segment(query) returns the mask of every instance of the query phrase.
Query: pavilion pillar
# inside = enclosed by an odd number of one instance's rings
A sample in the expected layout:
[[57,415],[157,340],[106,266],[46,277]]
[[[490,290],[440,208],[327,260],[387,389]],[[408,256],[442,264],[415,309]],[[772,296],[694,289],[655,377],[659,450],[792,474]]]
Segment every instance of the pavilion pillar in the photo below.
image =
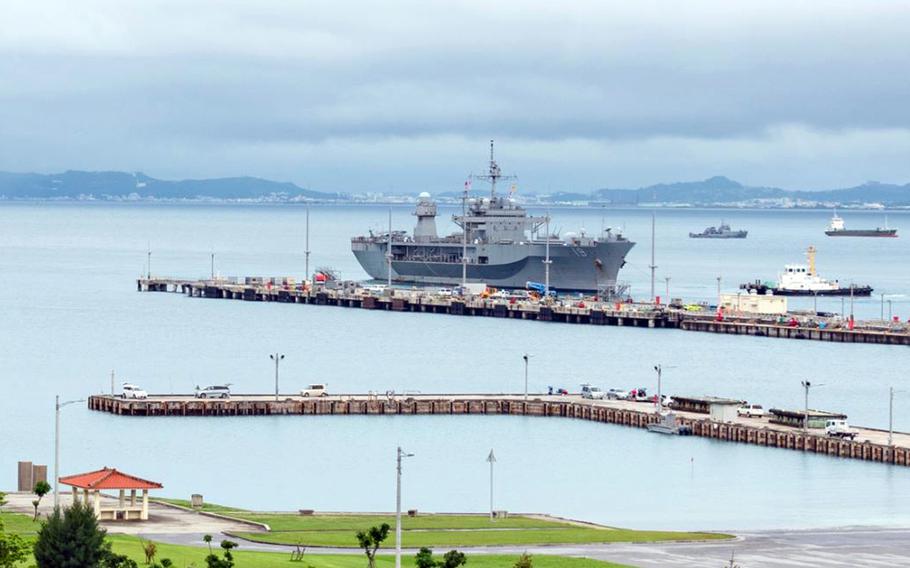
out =
[[79,498],[79,488],[73,486],[72,491],[73,505],[74,505],[78,504]]
[[101,513],[101,499],[100,490],[94,490],[93,493],[93,510],[96,517],[100,519]]
[[119,504],[118,504],[120,509],[123,509],[125,505],[125,490],[120,488],[119,493]]
[[90,505],[90,493],[89,489],[85,488],[87,489],[83,489],[83,504],[87,509]]
[[148,496],[148,489],[143,489],[142,494],[142,508],[140,516],[140,520],[148,520],[148,503],[149,505]]
[[137,490],[133,489],[130,494],[130,506],[135,508],[136,504],[136,491]]

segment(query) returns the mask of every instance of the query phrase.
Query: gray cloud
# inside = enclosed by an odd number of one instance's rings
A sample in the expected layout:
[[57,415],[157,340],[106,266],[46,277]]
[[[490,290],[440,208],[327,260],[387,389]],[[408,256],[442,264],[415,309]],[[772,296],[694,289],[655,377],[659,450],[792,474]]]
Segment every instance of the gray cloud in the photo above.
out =
[[328,189],[381,189],[392,186],[437,188],[483,162],[483,140],[496,136],[527,184],[572,189],[640,184],[725,173],[751,183],[818,186],[845,185],[875,178],[904,181],[910,137],[909,3],[763,2],[577,2],[568,4],[516,2],[258,2],[90,1],[80,3],[14,0],[0,8],[0,104],[0,168],[9,170],[78,168],[141,169],[155,175],[182,176],[251,174],[290,180]]

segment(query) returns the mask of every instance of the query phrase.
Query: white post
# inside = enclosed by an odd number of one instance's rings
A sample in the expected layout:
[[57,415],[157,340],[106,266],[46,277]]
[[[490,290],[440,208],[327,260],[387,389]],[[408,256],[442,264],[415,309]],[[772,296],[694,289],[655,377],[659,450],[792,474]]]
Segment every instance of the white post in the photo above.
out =
[[655,230],[656,220],[655,213],[652,211],[651,244],[651,261],[650,266],[651,278],[650,282],[651,288],[650,290],[651,294],[651,301],[652,303],[656,300],[655,291],[655,272],[656,268],[655,261]]
[[309,220],[310,208],[308,203],[306,208],[305,251],[305,274],[304,281],[308,282],[310,275],[309,271],[310,245],[309,239],[310,231],[310,218]]
[[660,414],[662,410],[661,384],[662,372],[662,366],[658,364],[654,366],[654,368],[657,374],[657,395],[656,402],[655,406],[658,414]]
[[[60,399],[59,395],[55,395],[55,450],[54,473],[54,509],[56,510],[59,506],[59,471],[60,449]],[[72,489],[75,493],[76,488]]]
[[396,540],[395,563],[395,568],[401,568],[401,545],[402,541],[401,520],[401,489],[402,467],[402,458],[407,457],[412,457],[414,454],[404,452],[400,446],[397,449],[397,465],[396,488]]
[[463,243],[462,258],[462,294],[465,294],[467,274],[467,233],[466,210],[466,203],[468,192],[469,183],[466,180],[465,185],[465,190],[463,194],[462,201],[463,209],[462,214]]
[[148,520],[149,513],[148,512],[149,506],[148,493],[148,489],[143,489],[142,498],[142,509],[140,515],[140,520]]
[[275,354],[271,354],[270,358],[274,360],[275,364],[275,401],[277,402],[279,399],[279,362],[284,359],[285,355],[276,352]]
[[524,400],[527,401],[528,395],[528,367],[530,355],[526,353],[523,355],[524,365]]
[[494,489],[494,464],[496,460],[493,449],[492,448],[487,458],[487,460],[490,465],[490,520],[493,521],[494,519],[493,491]]
[[550,286],[550,265],[552,262],[550,258],[550,216],[549,211],[547,211],[546,218],[546,224],[545,228],[546,232],[545,251],[545,258],[544,262],[545,266],[545,299],[549,298]]
[[389,221],[388,233],[387,254],[388,276],[388,284],[389,292],[391,295],[392,279],[392,211],[390,207],[389,209],[388,217]]

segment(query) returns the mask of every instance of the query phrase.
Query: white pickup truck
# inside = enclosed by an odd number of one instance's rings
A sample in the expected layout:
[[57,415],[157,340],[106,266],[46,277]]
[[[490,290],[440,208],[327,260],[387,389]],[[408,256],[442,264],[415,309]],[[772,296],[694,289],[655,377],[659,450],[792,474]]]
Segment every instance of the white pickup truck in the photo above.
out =
[[859,432],[850,428],[848,422],[842,419],[826,420],[825,432],[827,436],[843,438],[853,440]]

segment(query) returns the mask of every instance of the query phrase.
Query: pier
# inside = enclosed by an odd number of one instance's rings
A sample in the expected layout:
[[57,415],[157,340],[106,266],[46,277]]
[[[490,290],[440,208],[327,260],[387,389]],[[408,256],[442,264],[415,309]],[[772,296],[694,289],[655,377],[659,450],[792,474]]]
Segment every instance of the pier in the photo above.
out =
[[[368,415],[395,416],[428,415],[507,415],[570,418],[640,428],[659,420],[653,403],[618,400],[588,400],[576,395],[538,395],[484,394],[390,395],[379,396],[374,394],[336,395],[314,398],[282,394],[277,401],[274,395],[234,395],[227,399],[197,399],[190,395],[153,395],[143,400],[125,399],[109,395],[94,395],[88,398],[88,409],[120,416],[146,417],[189,416],[205,417],[246,416],[329,416]],[[910,467],[910,434],[894,432],[892,445],[888,443],[888,432],[876,429],[852,427],[858,432],[854,440],[829,437],[817,429],[805,430],[771,422],[768,417],[737,417],[728,422],[715,421],[704,413],[676,410],[677,422],[691,429],[692,435],[724,441],[751,444]]]
[[660,304],[597,301],[591,298],[554,301],[473,296],[438,295],[427,289],[394,289],[391,294],[374,292],[356,283],[340,283],[337,288],[322,286],[309,287],[277,279],[248,278],[243,282],[234,279],[190,280],[163,278],[142,278],[137,281],[137,290],[143,292],[166,292],[183,294],[189,297],[334,306],[362,309],[505,318],[577,324],[663,328],[726,334],[845,343],[857,343],[910,346],[910,328],[902,324],[869,325],[859,322],[852,327],[840,319],[792,314],[785,318],[735,312],[718,317],[716,313],[704,310],[693,312]]

